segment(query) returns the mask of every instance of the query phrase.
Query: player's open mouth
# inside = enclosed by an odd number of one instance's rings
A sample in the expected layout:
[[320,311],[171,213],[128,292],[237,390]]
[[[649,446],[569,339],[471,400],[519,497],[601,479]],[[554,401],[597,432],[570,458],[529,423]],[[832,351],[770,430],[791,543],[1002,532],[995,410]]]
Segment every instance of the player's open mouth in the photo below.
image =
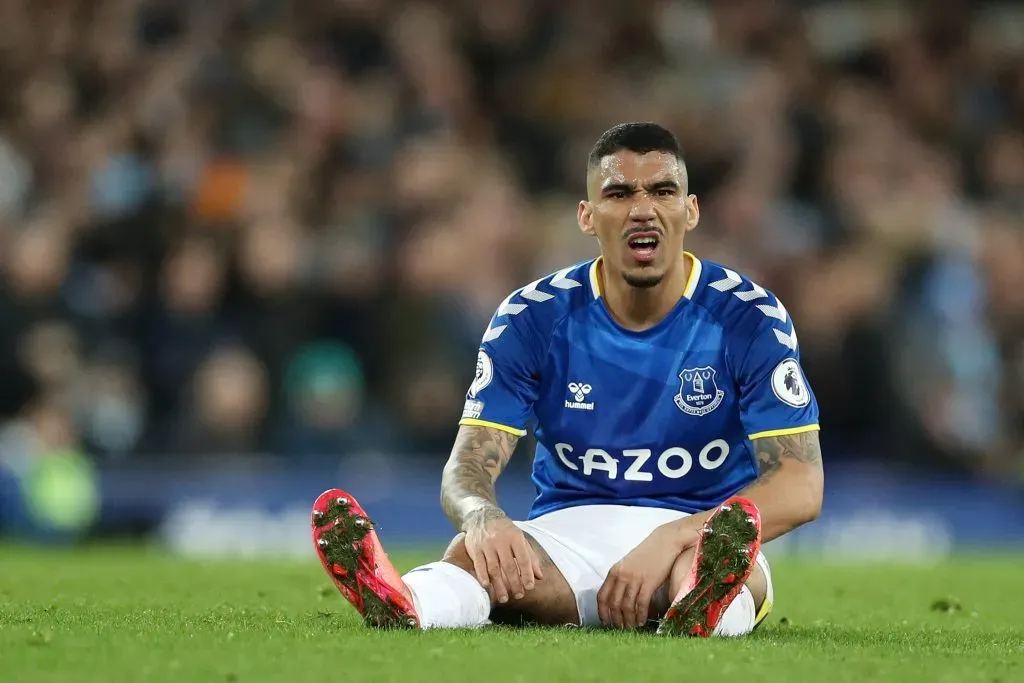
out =
[[658,249],[660,242],[660,238],[657,232],[645,232],[632,235],[627,241],[628,248],[635,259],[641,263],[648,263],[653,261]]

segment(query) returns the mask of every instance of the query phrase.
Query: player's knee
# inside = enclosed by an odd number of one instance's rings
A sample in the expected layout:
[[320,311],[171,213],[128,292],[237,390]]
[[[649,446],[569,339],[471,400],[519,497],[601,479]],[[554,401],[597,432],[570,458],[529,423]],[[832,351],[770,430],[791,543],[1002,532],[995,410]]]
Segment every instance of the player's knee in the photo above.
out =
[[466,549],[465,543],[466,533],[460,533],[451,541],[442,558],[442,561],[457,566],[474,575],[474,567],[473,562]]

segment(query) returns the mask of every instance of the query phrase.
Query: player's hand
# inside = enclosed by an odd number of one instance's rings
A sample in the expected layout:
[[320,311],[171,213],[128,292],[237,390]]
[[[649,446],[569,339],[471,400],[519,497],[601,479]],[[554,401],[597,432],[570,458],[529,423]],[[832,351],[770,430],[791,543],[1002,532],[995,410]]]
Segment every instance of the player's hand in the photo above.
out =
[[520,599],[535,586],[535,581],[543,578],[539,559],[527,540],[525,534],[504,515],[496,516],[492,514],[468,521],[465,527],[466,532],[465,547],[473,563],[476,576],[481,585],[490,592],[499,603],[506,603],[510,597]]
[[669,579],[673,565],[681,553],[678,533],[667,525],[656,529],[641,543],[611,568],[597,596],[599,616],[603,624],[620,628],[640,628],[647,623],[652,596]]

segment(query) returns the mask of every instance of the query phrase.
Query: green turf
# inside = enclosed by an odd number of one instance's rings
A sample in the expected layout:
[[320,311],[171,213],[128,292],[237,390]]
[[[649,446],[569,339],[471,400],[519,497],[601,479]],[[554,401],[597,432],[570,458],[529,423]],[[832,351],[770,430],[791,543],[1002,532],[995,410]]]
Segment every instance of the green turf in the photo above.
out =
[[[737,641],[669,639],[648,635],[568,629],[532,630],[485,629],[477,632],[379,632],[366,630],[314,563],[249,562],[215,563],[188,562],[133,550],[104,548],[74,553],[31,551],[0,546],[0,680],[20,683],[153,681],[322,682],[399,681],[403,683],[473,681],[477,683],[567,681],[734,681],[951,683],[1024,681],[1024,596],[1021,558],[961,560],[935,567],[893,566],[836,567],[805,561],[776,561],[777,607],[769,622],[754,635]],[[400,563],[407,567],[421,557],[405,556]]]

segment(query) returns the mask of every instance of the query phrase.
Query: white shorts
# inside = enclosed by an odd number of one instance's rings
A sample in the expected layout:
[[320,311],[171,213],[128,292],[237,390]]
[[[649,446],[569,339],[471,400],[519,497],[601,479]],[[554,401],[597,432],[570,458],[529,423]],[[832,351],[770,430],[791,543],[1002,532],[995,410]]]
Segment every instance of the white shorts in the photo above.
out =
[[[597,604],[597,596],[611,568],[659,526],[687,517],[688,513],[658,508],[614,505],[586,505],[561,509],[541,516],[529,521],[516,522],[517,526],[534,538],[547,553],[574,593],[582,626],[601,626]],[[756,623],[760,623],[770,611],[773,600],[773,591],[770,569],[762,553],[756,558],[767,578],[766,598],[757,615]]]

